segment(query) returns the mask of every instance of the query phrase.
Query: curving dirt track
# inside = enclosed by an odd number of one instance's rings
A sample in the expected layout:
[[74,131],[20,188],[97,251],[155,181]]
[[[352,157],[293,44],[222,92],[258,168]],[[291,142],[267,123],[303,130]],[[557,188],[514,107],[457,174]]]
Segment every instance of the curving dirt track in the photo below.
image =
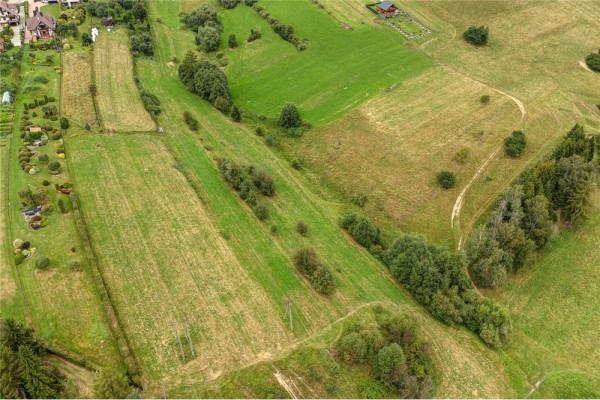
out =
[[[460,226],[458,225],[461,211],[464,203],[465,196],[471,186],[478,178],[493,158],[498,154],[502,147],[500,143],[484,161],[473,176],[461,191],[455,202],[451,216],[451,229],[456,227],[459,232],[458,249],[462,247],[464,237],[468,234],[468,231],[460,232]],[[445,65],[445,68],[462,76],[468,79],[478,83],[494,91],[511,99],[518,107],[521,114],[521,117],[514,130],[518,129],[524,121],[527,113],[524,103],[516,97],[479,79],[470,76],[460,71]]]

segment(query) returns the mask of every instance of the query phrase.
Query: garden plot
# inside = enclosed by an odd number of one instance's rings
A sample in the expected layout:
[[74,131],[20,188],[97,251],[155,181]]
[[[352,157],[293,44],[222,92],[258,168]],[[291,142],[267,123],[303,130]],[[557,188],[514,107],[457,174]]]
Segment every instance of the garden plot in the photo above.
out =
[[115,30],[111,32],[102,31],[97,38],[94,46],[93,57],[95,80],[97,91],[97,103],[104,128],[108,131],[137,132],[154,130],[156,125],[144,107],[133,77],[133,61],[129,49],[128,37],[124,30]]
[[91,68],[91,56],[87,53],[64,52],[63,67],[63,82],[62,105],[65,116],[74,122],[81,125],[88,124],[93,125],[97,121],[92,98],[90,92],[90,84],[92,83]]

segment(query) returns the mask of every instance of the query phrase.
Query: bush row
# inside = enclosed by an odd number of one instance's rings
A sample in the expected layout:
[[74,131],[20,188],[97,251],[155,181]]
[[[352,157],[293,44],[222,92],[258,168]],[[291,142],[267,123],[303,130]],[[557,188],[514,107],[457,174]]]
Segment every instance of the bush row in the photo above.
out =
[[282,39],[289,42],[295,46],[297,50],[302,51],[307,48],[306,42],[297,37],[294,31],[294,27],[291,25],[286,25],[282,23],[270,15],[270,13],[257,3],[253,3],[251,6],[258,14],[262,18],[269,23],[274,32],[278,34]]

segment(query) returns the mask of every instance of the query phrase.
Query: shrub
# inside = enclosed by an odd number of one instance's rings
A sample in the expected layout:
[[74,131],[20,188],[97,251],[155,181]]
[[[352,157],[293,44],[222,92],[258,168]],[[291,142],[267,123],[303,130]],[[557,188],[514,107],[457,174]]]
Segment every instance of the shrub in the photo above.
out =
[[236,122],[240,122],[242,118],[241,113],[237,106],[235,104],[232,109],[231,115],[232,119]]
[[350,227],[349,232],[357,242],[363,246],[368,248],[375,244],[379,244],[380,240],[380,233],[378,228],[372,224],[372,223],[368,218],[361,217]]
[[444,189],[448,189],[454,187],[456,182],[455,174],[449,171],[443,171],[437,174],[437,181],[440,186]]
[[318,260],[315,252],[313,248],[303,248],[296,251],[293,258],[295,265],[302,274],[310,278],[316,270],[318,266]]
[[366,344],[364,340],[359,333],[354,332],[348,334],[344,336],[338,341],[337,346],[338,353],[341,358],[346,362],[350,364],[356,363],[360,363],[364,362],[367,350]]
[[289,128],[287,131],[287,135],[290,137],[294,138],[298,138],[302,137],[304,131],[303,127],[299,127],[295,128]]
[[480,26],[471,26],[463,33],[463,37],[469,42],[476,45],[485,45],[488,40],[489,31],[488,27]]
[[255,130],[256,134],[260,136],[264,135],[263,134],[263,131],[261,127],[259,126],[257,126]]
[[524,133],[521,131],[513,131],[510,136],[505,139],[504,142],[505,150],[506,154],[513,158],[517,157],[521,154],[524,149],[526,145],[526,139]]
[[183,114],[184,120],[185,122],[191,130],[196,131],[197,131],[198,127],[198,121],[192,116],[190,112],[186,111]]
[[23,244],[23,241],[20,239],[15,239],[13,242],[13,248],[15,248],[20,249]]
[[64,214],[66,212],[66,208],[64,202],[62,198],[59,198],[57,201],[57,205],[62,214]]
[[316,269],[312,275],[310,279],[311,284],[318,293],[325,294],[329,294],[333,292],[335,288],[335,281],[332,273],[329,268],[323,265],[319,265]]
[[490,96],[488,95],[482,95],[480,98],[480,103],[485,104],[489,103],[490,99]]
[[48,169],[51,171],[59,171],[61,166],[59,162],[57,161],[51,161],[48,165]]
[[50,261],[48,257],[40,255],[38,255],[37,259],[36,257],[35,265],[37,269],[43,270],[47,269],[50,264]]
[[267,219],[269,216],[269,209],[267,205],[263,202],[259,202],[253,207],[253,211],[259,220],[263,221]]
[[23,241],[22,246],[21,244],[21,249],[25,250],[30,248],[31,245],[29,241]]
[[272,235],[276,235],[278,232],[278,226],[276,225],[272,225],[270,228],[270,232]]
[[273,147],[277,144],[277,141],[275,136],[270,134],[265,136],[265,142],[268,146]]
[[21,253],[14,255],[14,260],[16,265],[20,265],[25,259],[25,256]]
[[304,236],[308,234],[308,229],[309,231],[308,225],[303,221],[301,220],[297,222],[296,227],[296,231],[300,234]]
[[381,399],[385,397],[387,393],[385,386],[380,382],[376,380],[371,377],[364,377],[359,380],[358,389],[360,397],[364,399]]
[[591,53],[586,57],[585,61],[589,68],[597,72],[600,72],[600,54],[596,53]]
[[57,140],[61,138],[62,136],[63,135],[59,132],[57,132],[53,134],[52,133],[52,137],[51,135],[52,140]]
[[262,37],[262,34],[257,30],[251,29],[251,30],[247,38],[247,42],[249,43],[254,41]]
[[47,163],[49,160],[49,156],[47,154],[43,154],[43,153],[38,156],[39,161],[43,163]]
[[294,104],[290,103],[286,103],[281,111],[280,116],[278,121],[278,125],[284,128],[293,128],[300,127],[302,122],[300,115],[297,108]]
[[196,44],[200,46],[206,53],[212,52],[217,50],[219,45],[219,31],[215,27],[209,26],[206,26],[198,28],[198,33],[196,36]]
[[299,160],[294,158],[294,159],[291,160],[290,164],[294,169],[299,170],[301,169],[301,164]]
[[71,271],[79,271],[81,266],[80,262],[75,260],[69,262],[68,266]]
[[229,48],[236,48],[238,45],[237,39],[235,35],[233,33],[228,36],[228,44]]
[[68,119],[64,117],[63,116],[60,120],[60,125],[61,129],[65,130],[68,129],[70,125]]
[[389,381],[398,368],[406,363],[406,358],[403,350],[397,343],[393,343],[381,349],[377,355],[377,372],[380,378],[385,381]]
[[238,3],[241,0],[219,0],[219,2],[224,8],[229,9],[236,7]]
[[454,159],[457,163],[462,164],[466,163],[469,158],[470,154],[470,152],[469,148],[465,147],[463,147],[455,154]]
[[275,185],[273,180],[263,169],[257,169],[259,170],[254,170],[252,176],[254,185],[263,195],[268,196],[273,196],[275,193]]

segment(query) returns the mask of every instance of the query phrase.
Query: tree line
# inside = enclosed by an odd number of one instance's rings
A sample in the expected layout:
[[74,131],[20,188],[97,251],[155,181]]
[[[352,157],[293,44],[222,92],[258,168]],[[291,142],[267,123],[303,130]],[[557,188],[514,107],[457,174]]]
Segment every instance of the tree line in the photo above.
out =
[[245,3],[252,7],[257,13],[260,17],[267,21],[275,33],[279,35],[283,40],[287,41],[295,46],[297,50],[302,51],[307,48],[306,42],[298,37],[295,33],[295,28],[291,25],[286,25],[282,23],[276,19],[267,11],[261,6],[256,2],[249,2],[253,4]]
[[533,250],[544,248],[553,232],[553,224],[558,221],[570,226],[584,219],[588,212],[592,187],[593,161],[600,147],[600,136],[587,136],[582,125],[576,124],[563,138],[551,154],[534,166],[525,170],[514,185],[499,197],[487,222],[476,229],[470,235],[465,247],[467,257],[474,280],[478,286],[494,288],[502,286],[508,275],[522,267]]

